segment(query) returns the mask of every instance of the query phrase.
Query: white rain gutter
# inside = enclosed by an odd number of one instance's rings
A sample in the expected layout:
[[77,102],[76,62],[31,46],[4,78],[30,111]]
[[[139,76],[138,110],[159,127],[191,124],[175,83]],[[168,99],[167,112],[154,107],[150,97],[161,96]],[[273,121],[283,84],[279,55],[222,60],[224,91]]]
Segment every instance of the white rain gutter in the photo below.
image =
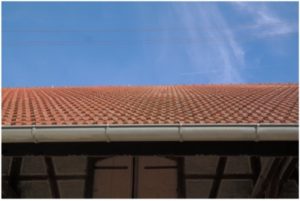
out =
[[298,124],[277,125],[271,124],[251,124],[241,125],[237,124],[233,125],[225,124],[226,125],[215,124],[207,125],[187,124],[185,125],[180,124],[176,125],[94,125],[88,126],[84,125],[80,126],[11,126],[2,126],[2,143],[19,143],[32,142],[36,143],[51,142],[115,142],[150,141],[235,141],[298,141]]

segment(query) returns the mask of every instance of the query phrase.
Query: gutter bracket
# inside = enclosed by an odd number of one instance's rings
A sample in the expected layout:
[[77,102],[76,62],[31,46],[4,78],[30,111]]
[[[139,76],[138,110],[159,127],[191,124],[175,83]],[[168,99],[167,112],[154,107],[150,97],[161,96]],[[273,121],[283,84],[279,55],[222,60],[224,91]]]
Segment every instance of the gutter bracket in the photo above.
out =
[[39,142],[36,136],[35,137],[36,129],[35,125],[33,125],[31,130],[31,134],[33,141],[35,144],[39,143]]
[[182,142],[184,141],[182,134],[182,124],[179,120],[178,135],[179,133],[179,141]]
[[105,129],[106,142],[109,142],[107,143],[111,142],[111,140],[109,136],[108,130],[109,126],[109,125],[107,122]]

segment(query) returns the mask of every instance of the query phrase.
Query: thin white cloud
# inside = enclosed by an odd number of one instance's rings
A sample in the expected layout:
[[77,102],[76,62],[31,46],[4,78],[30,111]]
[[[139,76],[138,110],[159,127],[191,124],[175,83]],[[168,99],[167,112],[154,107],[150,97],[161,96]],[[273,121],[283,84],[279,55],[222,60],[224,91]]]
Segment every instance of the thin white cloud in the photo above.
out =
[[[187,29],[187,38],[197,39],[199,38],[203,40],[203,43],[199,43],[199,45],[187,46],[187,52],[189,56],[189,59],[192,65],[193,69],[189,69],[189,72],[193,71],[205,78],[211,83],[238,83],[244,81],[241,71],[244,65],[244,51],[235,38],[234,32],[233,33],[216,5],[208,4],[192,7],[182,3],[182,6],[177,9],[178,13]],[[200,31],[199,26],[203,28]],[[205,73],[200,74],[201,71]]]
[[247,26],[250,29],[252,29],[256,36],[263,37],[277,36],[284,35],[297,32],[298,30],[297,24],[293,22],[290,22],[284,19],[277,15],[268,7],[264,3],[238,2],[234,2],[233,5],[242,13],[250,14],[254,20],[254,24]]
[[[233,3],[240,13],[236,13],[241,15],[243,24],[239,25],[230,26],[217,4],[213,3],[180,3],[173,7],[174,11],[172,16],[178,27],[182,28],[182,39],[188,39],[189,43],[180,46],[180,52],[167,42],[174,42],[174,36],[179,37],[177,32],[168,31],[169,23],[167,19],[163,25],[166,29],[161,36],[164,39],[158,49],[158,56],[156,59],[157,65],[158,77],[165,79],[167,73],[170,74],[170,68],[165,71],[161,68],[162,65],[175,64],[177,60],[180,64],[185,55],[188,60],[189,64],[185,66],[176,65],[172,66],[175,72],[181,71],[177,76],[180,81],[189,82],[210,83],[241,83],[246,82],[249,77],[245,72],[256,68],[248,65],[245,59],[245,51],[242,45],[245,40],[257,40],[258,37],[277,37],[297,32],[297,25],[279,16],[266,4],[237,3]],[[250,15],[249,24],[244,23],[246,20],[244,15]],[[178,60],[176,59],[177,54],[181,54]],[[171,78],[175,74],[171,74],[170,79],[175,79]]]

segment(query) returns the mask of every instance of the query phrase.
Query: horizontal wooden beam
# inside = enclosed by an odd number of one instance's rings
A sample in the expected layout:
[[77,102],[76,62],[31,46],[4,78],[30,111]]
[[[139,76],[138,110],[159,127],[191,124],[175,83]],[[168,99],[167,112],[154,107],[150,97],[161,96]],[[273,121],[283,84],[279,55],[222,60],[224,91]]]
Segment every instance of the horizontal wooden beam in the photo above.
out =
[[87,155],[91,156],[102,155],[160,155],[182,155],[220,155],[224,156],[233,155],[278,156],[284,156],[288,155],[293,156],[298,156],[298,142],[291,141],[261,142],[248,142],[243,141],[239,142],[238,141],[232,142],[206,142],[203,141],[199,142],[113,142],[109,143],[103,142],[75,143],[41,143],[37,144],[31,143],[6,143],[2,144],[2,154],[9,156],[32,155],[71,155]]

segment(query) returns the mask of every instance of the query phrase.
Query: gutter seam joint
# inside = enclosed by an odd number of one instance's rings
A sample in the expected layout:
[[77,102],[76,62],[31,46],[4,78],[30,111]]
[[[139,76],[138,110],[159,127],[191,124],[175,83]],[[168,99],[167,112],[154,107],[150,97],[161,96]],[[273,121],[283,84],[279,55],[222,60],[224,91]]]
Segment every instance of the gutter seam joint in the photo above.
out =
[[178,135],[179,133],[179,141],[182,142],[184,141],[182,134],[182,124],[179,120]]
[[109,128],[109,124],[107,123],[105,128],[105,132],[106,140],[108,143],[112,141],[111,140],[109,136],[108,130]]
[[35,135],[36,131],[36,127],[33,125],[31,130],[31,134],[33,141],[35,144],[39,143],[39,142],[36,136]]

